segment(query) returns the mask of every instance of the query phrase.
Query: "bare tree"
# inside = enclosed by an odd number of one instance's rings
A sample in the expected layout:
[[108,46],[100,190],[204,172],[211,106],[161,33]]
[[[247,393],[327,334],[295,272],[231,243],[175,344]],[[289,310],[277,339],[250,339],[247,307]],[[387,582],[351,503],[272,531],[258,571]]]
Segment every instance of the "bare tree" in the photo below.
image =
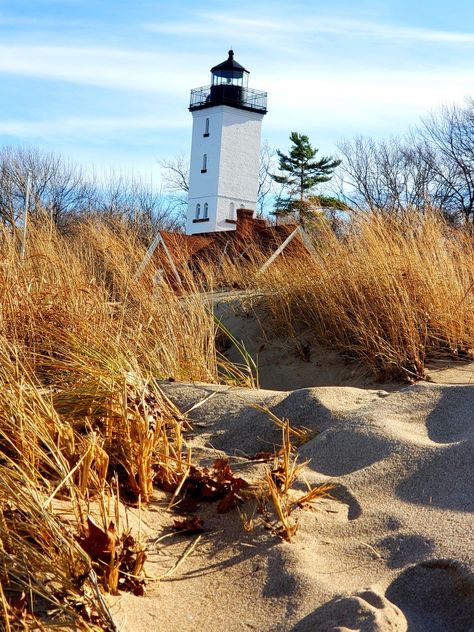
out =
[[163,171],[162,179],[165,190],[175,193],[189,193],[189,159],[182,152],[173,158],[168,160],[163,160],[159,163]]
[[174,207],[162,192],[154,187],[152,182],[145,182],[142,178],[121,173],[111,172],[101,181],[96,181],[97,193],[97,203],[95,211],[105,218],[109,217],[113,220],[121,218],[140,230],[144,238],[149,239],[158,229],[169,230],[180,230],[182,226],[181,218]]
[[27,179],[29,175],[31,179],[30,212],[33,217],[46,213],[54,224],[59,225],[69,213],[79,213],[90,207],[93,202],[95,190],[92,184],[85,176],[81,168],[58,155],[44,152],[34,148],[19,148],[6,147],[0,150],[0,219],[13,225],[18,219],[23,211],[25,200]]
[[346,196],[358,207],[402,214],[410,207],[423,212],[428,208],[437,208],[454,221],[474,221],[474,103],[472,99],[467,101],[464,107],[456,106],[442,108],[439,112],[423,120],[421,125],[406,136],[379,141],[361,137],[341,143],[339,147],[344,159],[342,170],[343,177],[340,184]]
[[420,133],[425,140],[433,149],[437,156],[436,167],[437,178],[442,182],[448,194],[446,204],[451,212],[461,214],[465,220],[474,221],[474,100],[468,99],[464,107],[455,106],[442,108],[440,112],[424,119]]
[[276,190],[276,184],[271,175],[278,171],[278,163],[276,150],[272,148],[266,140],[261,144],[259,171],[259,181],[257,197],[257,215],[262,216],[268,212],[272,200],[275,196]]
[[0,222],[14,226],[23,216],[28,177],[31,181],[29,210],[32,220],[41,221],[45,219],[63,230],[73,221],[98,214],[103,218],[119,218],[132,224],[147,239],[159,229],[179,230],[182,223],[179,215],[165,195],[150,183],[138,177],[112,173],[102,179],[86,176],[81,168],[59,155],[45,152],[38,149],[6,147],[0,150]]

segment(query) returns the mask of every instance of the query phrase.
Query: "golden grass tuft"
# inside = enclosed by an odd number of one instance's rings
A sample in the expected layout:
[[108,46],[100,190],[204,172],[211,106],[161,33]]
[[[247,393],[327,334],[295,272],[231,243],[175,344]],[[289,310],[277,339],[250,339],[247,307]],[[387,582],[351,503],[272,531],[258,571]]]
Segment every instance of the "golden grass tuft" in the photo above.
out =
[[[0,338],[0,581],[3,608],[2,629],[46,629],[51,626],[89,631],[114,629],[110,615],[98,595],[95,576],[90,560],[75,538],[82,528],[82,513],[77,490],[73,482],[69,460],[74,448],[72,434],[53,408],[49,398],[43,395],[39,386],[19,362],[11,346]],[[76,525],[75,530],[61,520],[55,508],[55,500],[58,494],[68,497],[71,517]]]
[[[292,436],[300,445],[308,441],[312,436],[306,428],[293,428],[288,419],[281,419],[266,407],[255,406],[256,409],[268,415],[271,420],[282,432],[282,442],[280,450],[274,455],[272,464],[265,469],[263,479],[251,487],[247,496],[256,498],[260,513],[264,517],[260,520],[254,518],[255,514],[249,517],[241,510],[240,515],[245,531],[251,531],[260,521],[275,533],[290,544],[297,531],[299,525],[292,515],[294,510],[298,508],[302,509],[310,506],[314,502],[321,499],[330,497],[330,490],[334,488],[333,484],[327,483],[312,487],[306,483],[307,491],[302,493],[294,489],[295,484],[301,477],[304,468],[310,461],[298,462],[297,445],[292,442]],[[276,519],[272,519],[267,502],[271,500],[271,506]]]
[[120,349],[138,361],[142,367],[158,377],[215,381],[217,376],[214,340],[216,327],[208,299],[204,299],[190,272],[187,281],[189,292],[179,296],[168,283],[154,284],[156,269],[151,262],[138,282],[134,277],[146,250],[131,230],[119,224],[114,228],[96,221],[78,225],[72,234],[62,236],[40,227],[33,227],[29,234],[26,258],[22,260],[15,235],[4,231],[0,241],[0,331],[23,352],[29,366],[36,367],[36,358],[42,356],[57,357],[57,346],[64,347],[64,331],[79,341],[79,353],[104,349]]
[[455,358],[472,356],[474,345],[474,255],[472,231],[451,227],[438,213],[421,214],[411,213],[402,218],[374,213],[355,215],[344,239],[337,239],[330,230],[320,231],[315,242],[317,253],[311,261],[281,260],[261,275],[258,281],[265,294],[265,304],[270,309],[278,324],[289,332],[299,324],[310,327],[317,341],[363,362],[378,380],[401,379],[412,381],[423,377],[427,359],[441,356]]
[[[164,378],[217,381],[220,371],[214,344],[216,327],[209,301],[189,274],[187,294],[178,294],[168,283],[154,284],[155,269],[152,262],[138,282],[134,276],[146,251],[136,235],[121,223],[113,227],[96,221],[77,225],[67,237],[40,226],[31,226],[24,259],[16,235],[4,229],[0,236],[0,582],[0,620],[5,628],[40,629],[42,625],[86,630],[115,629],[97,586],[115,592],[120,582],[120,555],[124,560],[129,578],[138,580],[143,569],[144,553],[115,523],[95,532],[88,514],[92,502],[103,506],[106,498],[116,497],[115,487],[132,502],[147,503],[151,496],[156,475],[176,486],[185,475],[192,457],[183,436],[184,418],[163,393],[157,380]],[[69,509],[66,518],[56,510],[65,501]],[[97,553],[98,559],[88,557],[83,548]]]

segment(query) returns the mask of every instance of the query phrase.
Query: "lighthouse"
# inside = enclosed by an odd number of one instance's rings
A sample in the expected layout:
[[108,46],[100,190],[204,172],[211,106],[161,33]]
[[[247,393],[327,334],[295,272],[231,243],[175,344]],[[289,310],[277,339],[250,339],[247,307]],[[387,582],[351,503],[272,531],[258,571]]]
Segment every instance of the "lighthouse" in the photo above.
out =
[[255,210],[258,190],[261,131],[262,120],[267,111],[267,93],[248,88],[248,71],[234,59],[234,53],[230,49],[227,60],[211,69],[211,85],[192,89],[189,109],[193,117],[192,142],[189,181],[189,191],[186,230],[188,235],[236,230],[237,209],[242,208]]

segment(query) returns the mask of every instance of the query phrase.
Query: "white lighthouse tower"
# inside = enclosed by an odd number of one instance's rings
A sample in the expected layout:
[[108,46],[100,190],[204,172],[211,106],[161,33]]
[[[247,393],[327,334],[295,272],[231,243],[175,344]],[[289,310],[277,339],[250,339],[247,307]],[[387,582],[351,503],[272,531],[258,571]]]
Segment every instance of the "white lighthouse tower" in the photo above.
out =
[[227,60],[211,69],[211,85],[192,89],[189,109],[192,113],[193,123],[186,233],[191,234],[236,230],[237,208],[255,209],[258,189],[261,124],[266,111],[267,93],[247,88],[249,71],[234,60],[234,53],[230,49]]

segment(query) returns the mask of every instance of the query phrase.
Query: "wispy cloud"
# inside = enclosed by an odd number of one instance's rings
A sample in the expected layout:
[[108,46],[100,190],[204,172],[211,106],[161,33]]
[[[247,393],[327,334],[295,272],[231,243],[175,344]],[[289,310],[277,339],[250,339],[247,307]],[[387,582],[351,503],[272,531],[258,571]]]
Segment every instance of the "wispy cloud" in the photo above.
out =
[[416,125],[421,114],[425,114],[448,102],[462,102],[467,95],[474,93],[474,78],[469,70],[445,72],[417,70],[387,73],[377,69],[362,69],[357,72],[349,70],[345,73],[332,74],[328,69],[321,69],[310,82],[304,75],[297,73],[281,82],[277,76],[269,78],[264,86],[269,94],[269,116],[265,123],[266,129],[304,128],[309,131],[330,129],[332,134],[343,136],[356,130],[368,134],[389,129],[394,133],[402,126]]
[[[164,0],[124,2],[81,0],[0,0],[0,107],[0,136],[7,142],[33,142],[89,156],[107,154],[106,162],[151,162],[189,148],[191,118],[186,108],[190,89],[209,82],[209,68],[223,59],[228,48],[234,46],[238,60],[251,69],[251,87],[269,91],[269,113],[264,121],[263,132],[273,146],[283,146],[291,128],[310,134],[324,151],[331,152],[337,138],[357,133],[386,135],[403,132],[422,115],[446,102],[462,102],[465,95],[474,94],[474,33],[468,19],[463,21],[453,12],[449,25],[444,18],[449,9],[441,0],[433,0],[433,16],[420,12],[403,13],[399,1],[339,0],[330,6],[304,0],[242,0],[238,5],[220,0],[168,3]],[[465,9],[474,18],[474,8]]]
[[37,30],[69,28],[76,27],[92,26],[95,23],[89,19],[72,18],[66,19],[38,16],[36,17],[20,15],[13,15],[9,16],[5,15],[0,15],[0,27],[20,27],[24,29]]
[[49,139],[58,138],[81,138],[85,135],[100,134],[103,138],[120,132],[130,133],[147,131],[151,132],[163,130],[182,129],[188,127],[188,122],[185,112],[182,116],[150,117],[67,117],[54,119],[29,121],[21,120],[0,120],[0,134],[7,136],[21,136],[33,138],[45,137]]
[[175,36],[192,35],[216,35],[216,25],[220,37],[231,38],[237,35],[239,39],[253,39],[255,43],[287,34],[299,37],[324,35],[361,37],[394,42],[444,43],[449,44],[474,44],[474,33],[468,32],[447,31],[389,24],[383,22],[349,19],[312,13],[300,14],[298,18],[282,18],[278,19],[258,18],[244,18],[226,13],[199,13],[190,21],[171,21],[163,23],[149,23],[144,26],[151,31]]
[[34,45],[0,45],[0,73],[6,73],[48,79],[58,80],[110,88],[176,95],[186,87],[193,84],[193,74],[191,69],[184,63],[179,54],[170,54],[153,52],[149,53],[132,50],[121,50],[114,48],[53,46]]
[[395,25],[378,22],[352,20],[319,18],[315,17],[311,25],[307,25],[306,30],[313,28],[322,33],[327,33],[339,35],[347,35],[351,34],[363,37],[369,36],[375,39],[397,42],[442,43],[459,44],[474,44],[474,33],[470,32],[443,31],[424,28]]

